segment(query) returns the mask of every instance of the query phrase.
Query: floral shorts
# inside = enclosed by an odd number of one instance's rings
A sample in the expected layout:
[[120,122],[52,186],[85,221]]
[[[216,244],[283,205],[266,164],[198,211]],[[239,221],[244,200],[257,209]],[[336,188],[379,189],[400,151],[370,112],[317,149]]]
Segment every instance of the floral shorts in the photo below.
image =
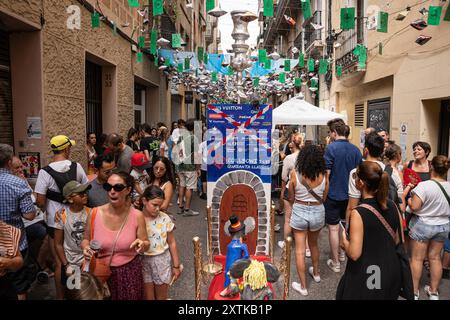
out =
[[170,251],[167,249],[164,253],[154,256],[143,255],[142,260],[142,268],[144,283],[153,283],[157,285],[170,284],[172,276],[171,259]]

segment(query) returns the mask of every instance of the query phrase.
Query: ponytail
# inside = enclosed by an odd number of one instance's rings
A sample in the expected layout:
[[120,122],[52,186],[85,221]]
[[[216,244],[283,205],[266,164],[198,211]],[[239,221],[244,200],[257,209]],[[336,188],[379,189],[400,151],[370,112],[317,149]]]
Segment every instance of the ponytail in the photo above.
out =
[[381,177],[378,188],[376,192],[376,195],[377,201],[381,207],[385,210],[387,209],[387,205],[389,186],[389,177],[388,173],[383,171]]

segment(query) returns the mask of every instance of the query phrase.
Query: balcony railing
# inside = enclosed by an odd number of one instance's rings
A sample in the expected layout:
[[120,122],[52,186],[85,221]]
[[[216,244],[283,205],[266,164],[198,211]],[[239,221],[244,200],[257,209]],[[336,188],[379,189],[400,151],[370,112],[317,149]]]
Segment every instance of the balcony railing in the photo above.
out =
[[322,11],[315,11],[312,18],[308,24],[304,27],[305,37],[305,48],[307,52],[313,43],[318,40],[322,40],[322,29],[317,30],[310,24],[313,23],[317,25],[322,25]]
[[358,58],[353,52],[356,47],[358,43],[358,36],[357,31],[353,30],[343,31],[338,40],[338,41],[342,45],[336,49],[336,64],[342,66],[343,71],[347,70],[351,68],[357,64]]

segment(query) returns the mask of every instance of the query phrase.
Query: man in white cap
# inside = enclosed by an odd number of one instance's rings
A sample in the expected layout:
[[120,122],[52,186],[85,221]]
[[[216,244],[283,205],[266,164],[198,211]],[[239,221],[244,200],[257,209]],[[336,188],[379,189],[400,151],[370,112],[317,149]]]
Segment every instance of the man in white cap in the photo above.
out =
[[83,184],[88,183],[88,179],[81,165],[78,163],[70,161],[70,151],[75,142],[64,135],[58,135],[51,139],[50,144],[53,154],[53,161],[39,172],[35,188],[37,196],[37,204],[41,209],[46,211],[47,219],[48,232],[50,243],[50,248],[56,264],[55,271],[56,299],[63,299],[63,289],[61,283],[61,263],[57,257],[54,244],[55,220],[55,213],[63,208],[64,197],[62,193],[63,188],[66,183],[73,180]]

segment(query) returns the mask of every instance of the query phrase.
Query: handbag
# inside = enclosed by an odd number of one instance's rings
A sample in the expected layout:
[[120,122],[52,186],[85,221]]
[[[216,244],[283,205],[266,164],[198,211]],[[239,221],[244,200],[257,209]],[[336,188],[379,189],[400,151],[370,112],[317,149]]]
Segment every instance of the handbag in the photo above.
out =
[[[395,249],[397,256],[399,260],[401,273],[401,286],[400,290],[399,295],[400,296],[407,300],[414,300],[414,292],[413,283],[409,259],[404,247],[404,237],[403,230],[401,222],[401,216],[396,205],[394,204],[400,219],[399,229],[399,233],[395,233],[391,227],[381,214],[373,207],[367,204],[362,204],[357,207],[362,207],[367,209],[373,213],[380,221],[391,236],[395,244]],[[397,240],[400,242],[397,245]],[[400,238],[397,237],[400,235]]]
[[[118,232],[114,241],[113,246],[108,264],[102,262],[94,257],[92,257],[88,265],[88,271],[94,275],[104,283],[106,283],[110,277],[112,273],[110,268],[118,239],[120,234],[124,227],[128,218],[128,214],[127,214]],[[90,239],[93,239],[94,235],[94,225],[95,219],[97,212],[97,208],[94,208],[91,215],[90,234]]]

